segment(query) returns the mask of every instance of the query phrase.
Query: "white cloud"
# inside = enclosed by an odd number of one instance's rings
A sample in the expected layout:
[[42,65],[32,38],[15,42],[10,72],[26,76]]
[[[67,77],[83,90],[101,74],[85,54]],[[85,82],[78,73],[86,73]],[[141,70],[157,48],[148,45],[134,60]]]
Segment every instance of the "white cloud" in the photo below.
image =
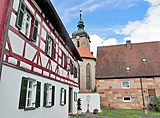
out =
[[148,10],[146,16],[143,21],[141,21],[129,22],[125,27],[120,30],[114,30],[115,33],[118,34],[131,35],[126,37],[125,36],[124,40],[131,40],[132,43],[144,42],[155,41],[160,41],[160,11],[159,13],[160,9],[160,0],[145,0],[151,3],[151,5]]
[[107,39],[108,40],[103,39],[97,35],[95,33],[94,35],[90,35],[91,44],[90,47],[91,53],[92,51],[95,58],[97,55],[97,46],[106,46],[113,45],[117,45],[118,42],[117,41],[115,38],[111,38]]
[[153,5],[158,5],[160,2],[160,0],[144,0],[149,2]]

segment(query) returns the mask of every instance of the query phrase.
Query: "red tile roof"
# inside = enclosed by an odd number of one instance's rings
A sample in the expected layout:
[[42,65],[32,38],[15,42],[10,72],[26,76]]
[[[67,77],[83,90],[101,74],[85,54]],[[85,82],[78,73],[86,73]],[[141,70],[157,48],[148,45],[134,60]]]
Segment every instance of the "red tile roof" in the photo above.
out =
[[[160,41],[156,42],[152,42],[142,43],[130,44],[132,45],[127,48],[127,45],[125,44],[121,45],[111,46],[98,47],[97,51],[97,55],[96,74],[96,78],[116,78],[131,77],[150,76],[160,76]],[[126,67],[128,66],[130,67],[130,71],[126,71]],[[146,62],[141,61],[144,57],[146,60]]]
[[91,58],[95,58],[91,53],[88,47],[86,46],[84,47],[77,47],[77,49],[81,57]]

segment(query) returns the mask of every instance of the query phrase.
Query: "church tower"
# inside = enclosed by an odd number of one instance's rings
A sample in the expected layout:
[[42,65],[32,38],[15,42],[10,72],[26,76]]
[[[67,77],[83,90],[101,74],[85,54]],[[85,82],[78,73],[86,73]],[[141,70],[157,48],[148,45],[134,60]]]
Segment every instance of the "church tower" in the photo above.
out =
[[90,38],[88,34],[84,29],[85,26],[83,20],[82,22],[81,13],[82,10],[80,10],[80,19],[77,26],[78,28],[78,30],[72,33],[72,37],[73,39],[72,40],[76,47],[82,47],[87,46],[90,50],[90,41],[91,43]]
[[89,91],[93,89],[94,89],[95,85],[95,74],[96,58],[91,54],[93,54],[90,50],[90,42],[91,44],[90,38],[88,34],[84,29],[85,26],[83,21],[82,20],[81,15],[82,17],[81,12],[83,10],[80,10],[80,19],[77,26],[78,28],[78,30],[72,33],[72,40],[80,55],[83,61],[83,62],[78,61],[79,67],[78,71],[79,81],[79,86],[80,92]]

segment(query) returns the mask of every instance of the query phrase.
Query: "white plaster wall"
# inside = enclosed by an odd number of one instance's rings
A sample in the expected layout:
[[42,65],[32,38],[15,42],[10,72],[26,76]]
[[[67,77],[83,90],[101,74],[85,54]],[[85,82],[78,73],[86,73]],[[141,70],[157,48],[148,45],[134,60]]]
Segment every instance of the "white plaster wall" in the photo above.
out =
[[[73,98],[72,96],[73,101],[73,105],[72,110],[73,108],[73,114],[76,114],[77,112],[77,101],[74,101],[74,92],[78,92],[77,93],[79,92],[79,88],[75,87],[73,87]],[[78,96],[77,97],[78,99]]]
[[88,95],[90,96],[89,107],[89,111],[92,112],[93,112],[93,111],[96,107],[99,111],[97,112],[101,112],[100,105],[100,94],[98,93],[78,93],[78,97],[76,98],[81,98],[82,102],[81,100],[82,107],[81,105],[82,111],[82,112],[86,112],[87,110],[87,106],[88,102],[86,98],[87,94]]
[[20,0],[14,0],[13,5],[13,9],[16,11],[18,11],[19,1]]
[[[12,67],[5,65],[3,65],[2,73],[2,77],[0,82],[1,96],[0,114],[0,118],[67,118],[68,116],[68,105],[69,85],[54,81],[34,74],[28,73]],[[25,111],[22,109],[18,109],[20,92],[21,85],[21,81],[23,76],[32,78],[37,80],[41,82],[41,103],[40,107],[34,110],[26,111]],[[53,107],[49,108],[45,108],[43,107],[43,103],[44,83],[49,83],[53,85],[55,85],[55,104]],[[61,106],[60,103],[60,91],[61,87],[65,88],[66,90],[66,99],[66,104],[65,106]],[[76,106],[76,102],[74,100],[73,102],[73,113],[76,113],[76,109],[75,111]],[[74,87],[73,86],[73,91],[78,92],[78,88]]]
[[[23,40],[11,31],[9,30],[8,36],[9,36],[10,41],[13,53],[17,54],[21,56],[22,56],[23,52],[24,44],[24,40]],[[17,44],[18,44],[18,45],[17,46]]]

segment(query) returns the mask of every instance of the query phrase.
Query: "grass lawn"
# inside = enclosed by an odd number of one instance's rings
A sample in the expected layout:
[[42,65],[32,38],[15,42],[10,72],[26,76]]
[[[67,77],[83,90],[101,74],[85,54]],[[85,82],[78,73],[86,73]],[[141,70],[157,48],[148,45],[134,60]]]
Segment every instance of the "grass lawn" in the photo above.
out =
[[[107,116],[111,117],[126,118],[140,118],[138,116],[134,116],[133,114],[141,116],[147,116],[152,117],[159,116],[158,118],[160,118],[160,113],[160,112],[150,111],[147,112],[150,114],[144,114],[144,110],[140,109],[141,110],[137,109],[136,110],[132,109],[117,109],[116,107],[115,111],[112,110],[102,109],[103,113],[98,113],[98,116]],[[75,116],[71,117],[72,118],[85,118],[83,117],[73,117]],[[126,113],[119,113],[121,112],[125,112]],[[87,118],[92,118],[90,117],[84,117]],[[132,113],[130,114],[125,114],[127,113]],[[116,112],[116,111],[120,111],[120,112]]]
[[134,116],[129,114],[121,113],[110,110],[104,109],[102,109],[103,113],[98,113],[98,116],[106,116],[106,115],[110,117],[114,117],[123,118],[140,118],[138,116]]
[[148,114],[144,114],[144,110],[140,109],[117,109],[117,108],[114,110],[119,111],[127,113],[130,113],[142,116],[151,116],[149,117],[154,116],[159,116],[160,118],[160,112],[150,111],[149,109]]

